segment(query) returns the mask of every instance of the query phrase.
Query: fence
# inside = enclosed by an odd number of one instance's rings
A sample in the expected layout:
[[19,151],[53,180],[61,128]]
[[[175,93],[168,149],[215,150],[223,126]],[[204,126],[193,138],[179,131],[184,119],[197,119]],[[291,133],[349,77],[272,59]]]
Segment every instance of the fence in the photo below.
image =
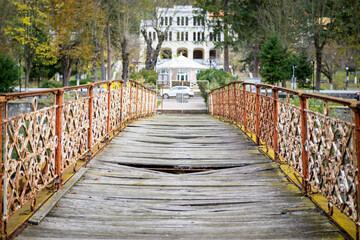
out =
[[[349,100],[302,92],[285,88],[264,84],[255,84],[236,81],[211,91],[209,95],[209,112],[214,116],[237,124],[254,137],[257,144],[265,144],[268,150],[274,151],[274,158],[276,162],[284,161],[295,169],[302,176],[302,190],[304,194],[310,193],[311,189],[319,192],[326,197],[329,203],[329,211],[332,215],[333,205],[337,207],[358,225],[359,221],[359,185],[360,175],[358,168],[360,161],[360,103],[354,100]],[[353,121],[347,122],[329,115],[329,103],[350,107]],[[315,100],[323,102],[322,112],[312,110],[309,103]],[[280,93],[286,96],[285,100],[278,97]]]
[[[92,84],[33,92],[4,94],[0,96],[0,135],[2,139],[0,147],[2,158],[0,187],[2,191],[0,210],[2,211],[2,225],[5,229],[1,229],[6,235],[6,222],[8,218],[30,200],[31,210],[35,207],[37,194],[43,189],[52,185],[59,187],[61,183],[63,173],[74,167],[80,159],[89,159],[96,149],[124,127],[126,123],[141,117],[149,116],[155,113],[156,96],[155,92],[131,80],[125,88],[122,81],[116,80]],[[12,117],[8,117],[7,105],[11,102],[30,98],[32,102],[32,111]],[[42,109],[39,105],[39,98],[42,102]]]

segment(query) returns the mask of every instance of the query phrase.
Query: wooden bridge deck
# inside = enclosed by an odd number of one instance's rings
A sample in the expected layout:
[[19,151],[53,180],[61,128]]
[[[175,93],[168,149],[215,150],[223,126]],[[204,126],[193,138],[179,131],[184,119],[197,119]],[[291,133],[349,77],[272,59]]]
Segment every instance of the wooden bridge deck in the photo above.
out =
[[[214,119],[207,115],[195,115],[183,116],[159,115],[154,118],[143,120],[129,126],[100,154],[89,163],[87,173],[69,192],[39,225],[27,227],[17,239],[50,239],[54,238],[75,239],[343,239],[337,229],[329,223],[328,219],[320,214],[310,200],[302,196],[299,190],[287,181],[276,165],[259,153],[256,147],[235,127]],[[214,170],[182,174],[149,170],[158,168],[177,169],[195,169],[216,169]]]

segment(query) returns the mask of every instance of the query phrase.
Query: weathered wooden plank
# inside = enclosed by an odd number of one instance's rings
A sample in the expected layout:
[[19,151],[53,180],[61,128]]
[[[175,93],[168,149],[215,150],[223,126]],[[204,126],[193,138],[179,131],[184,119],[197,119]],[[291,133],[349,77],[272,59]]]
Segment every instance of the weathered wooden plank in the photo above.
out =
[[[163,115],[137,122],[129,127],[110,143],[106,149],[88,164],[88,171],[80,181],[61,199],[59,203],[38,226],[29,226],[17,239],[189,239],[341,239],[342,237],[334,226],[329,223],[328,219],[320,214],[310,200],[302,196],[300,191],[288,182],[275,164],[266,159],[246,137],[234,127],[213,119],[206,115],[186,116],[177,115],[173,116]],[[226,167],[230,168],[187,174],[174,174],[126,166],[126,164],[146,167],[152,165],[160,167],[219,168]]]

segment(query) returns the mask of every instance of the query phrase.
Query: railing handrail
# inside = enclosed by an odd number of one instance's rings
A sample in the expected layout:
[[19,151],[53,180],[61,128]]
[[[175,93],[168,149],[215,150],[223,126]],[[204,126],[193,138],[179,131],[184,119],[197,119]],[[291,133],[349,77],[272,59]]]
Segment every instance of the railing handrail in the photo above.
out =
[[[344,99],[313,93],[304,92],[267,84],[248,83],[241,81],[234,81],[213,90],[209,93],[209,111],[214,116],[241,126],[244,131],[254,137],[257,144],[262,144],[273,151],[275,161],[279,163],[280,158],[291,166],[302,176],[302,193],[307,194],[311,188],[322,193],[328,200],[330,215],[334,204],[337,207],[356,223],[356,227],[360,226],[359,200],[360,186],[360,173],[357,169],[360,165],[360,101]],[[329,116],[329,102],[341,104],[349,108],[352,113],[350,122],[342,120]],[[316,99],[324,101],[324,113],[313,112],[308,105],[308,99]],[[290,103],[290,95],[299,96],[300,107]],[[287,101],[279,100],[279,92],[287,92]],[[271,89],[273,95],[261,94],[261,88]],[[335,186],[340,192],[334,193]],[[256,92],[251,90],[256,87]],[[245,86],[253,86],[248,88]]]

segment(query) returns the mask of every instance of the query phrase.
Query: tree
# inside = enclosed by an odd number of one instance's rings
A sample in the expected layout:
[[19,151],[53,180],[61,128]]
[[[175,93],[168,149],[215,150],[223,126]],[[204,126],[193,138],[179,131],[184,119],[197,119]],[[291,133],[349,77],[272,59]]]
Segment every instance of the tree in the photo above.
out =
[[315,49],[316,71],[316,90],[319,91],[320,89],[320,81],[323,64],[322,65],[323,57],[323,50],[326,45],[333,34],[334,27],[334,23],[341,9],[341,5],[343,1],[325,0],[305,0],[301,1],[302,13],[303,11],[301,22],[305,23],[301,25],[303,34],[313,45]]
[[54,32],[53,43],[53,49],[56,51],[57,55],[61,62],[61,66],[63,77],[63,86],[69,86],[69,80],[75,63],[81,59],[83,64],[87,66],[89,62],[93,59],[94,47],[91,41],[92,37],[90,27],[94,20],[97,17],[95,9],[98,7],[93,0],[51,0],[51,5],[49,11],[50,16],[49,21],[51,28]]
[[19,47],[20,55],[24,59],[25,65],[24,67],[25,71],[25,88],[28,89],[29,87],[29,78],[31,70],[33,66],[33,62],[36,56],[43,54],[44,50],[49,49],[49,42],[46,35],[48,31],[47,29],[46,22],[47,17],[44,10],[48,7],[48,0],[28,0],[30,1],[13,0],[13,3],[16,7],[16,16],[13,22],[7,26],[6,31],[7,35],[9,35],[13,41],[16,41]]
[[7,25],[11,22],[11,18],[14,18],[15,12],[15,7],[12,3],[11,0],[4,0],[0,1],[0,54],[3,53],[8,52],[9,48],[8,42],[8,38],[6,34],[6,29]]
[[13,86],[15,86],[20,76],[20,70],[16,63],[9,55],[1,54],[0,55],[0,92],[8,92],[13,90]]
[[288,69],[289,64],[288,63],[288,59],[289,55],[286,49],[281,46],[278,36],[274,32],[267,41],[263,45],[259,54],[260,55],[261,67],[260,73],[262,77],[267,83],[272,84],[278,83],[280,81],[285,80],[290,77],[289,72],[284,69]]
[[321,70],[324,75],[328,78],[330,85],[330,90],[333,90],[333,77],[338,69],[341,65],[342,62],[344,62],[340,53],[340,48],[342,47],[338,46],[335,42],[331,42],[326,46],[324,47],[323,52],[323,58],[322,65],[323,65]]
[[305,49],[301,49],[299,53],[300,54],[295,53],[291,54],[290,58],[289,59],[289,70],[292,75],[292,66],[296,66],[295,70],[295,74],[296,80],[298,87],[302,88],[306,88],[310,87],[311,81],[307,82],[306,79],[310,78],[312,74],[313,71],[310,63],[308,59],[308,56]]

